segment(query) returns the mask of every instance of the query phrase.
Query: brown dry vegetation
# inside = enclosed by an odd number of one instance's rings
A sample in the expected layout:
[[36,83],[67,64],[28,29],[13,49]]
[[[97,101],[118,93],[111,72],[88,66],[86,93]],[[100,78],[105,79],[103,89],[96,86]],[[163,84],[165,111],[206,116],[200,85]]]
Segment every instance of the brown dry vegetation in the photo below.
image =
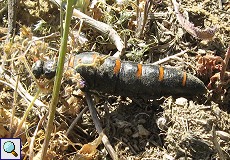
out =
[[[137,23],[136,2],[131,0],[99,0],[93,5],[89,3],[80,7],[84,13],[95,19],[111,26],[126,43],[125,51],[121,59],[146,63],[152,63],[169,56],[173,56],[161,65],[168,65],[184,70],[197,76],[204,82],[209,89],[208,93],[202,96],[192,98],[166,97],[145,101],[109,95],[95,95],[96,106],[105,133],[120,159],[230,159],[230,80],[229,65],[226,66],[225,76],[221,80],[221,74],[227,49],[230,44],[230,0],[224,0],[221,4],[217,1],[205,0],[180,1],[180,13],[196,27],[196,35],[192,35],[191,30],[179,24],[172,1],[168,0],[155,2],[150,8],[145,27],[140,35]],[[22,141],[22,152],[23,158],[28,159],[33,156],[35,160],[40,154],[45,132],[45,128],[47,121],[47,111],[51,97],[52,87],[52,81],[41,79],[36,81],[30,73],[31,65],[38,59],[56,59],[60,45],[60,15],[58,6],[46,0],[35,1],[30,0],[20,1],[18,5],[17,28],[14,37],[10,42],[6,42],[7,26],[7,18],[6,1],[2,0],[0,4],[0,37],[1,65],[0,70],[1,74],[0,85],[0,137],[20,137]],[[105,159],[110,157],[101,141],[100,137],[97,133],[88,110],[83,114],[78,122],[66,137],[66,132],[73,121],[86,105],[84,94],[71,83],[73,77],[66,71],[62,85],[54,123],[55,127],[52,136],[46,158],[51,159]],[[114,55],[117,51],[117,47],[109,38],[83,22],[81,29],[78,17],[73,17],[68,44],[68,55],[91,50],[106,54]],[[199,32],[211,27],[216,27],[215,35],[204,40],[199,36]],[[26,118],[25,122],[20,125],[24,115],[37,91],[39,86],[42,90]],[[139,11],[143,16],[145,1],[140,0]],[[143,22],[142,18],[139,22]]]

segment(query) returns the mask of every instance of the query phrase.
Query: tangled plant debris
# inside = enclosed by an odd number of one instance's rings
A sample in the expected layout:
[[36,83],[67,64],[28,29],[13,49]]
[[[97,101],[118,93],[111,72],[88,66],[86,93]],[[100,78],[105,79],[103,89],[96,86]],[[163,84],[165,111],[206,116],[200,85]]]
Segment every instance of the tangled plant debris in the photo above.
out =
[[194,24],[193,24],[184,18],[182,14],[179,11],[179,4],[175,1],[177,0],[172,0],[174,7],[175,12],[177,17],[177,19],[183,28],[189,33],[193,36],[200,39],[212,39],[215,34],[216,30],[216,27],[210,28],[209,28],[202,30],[200,28],[196,27],[194,27]]

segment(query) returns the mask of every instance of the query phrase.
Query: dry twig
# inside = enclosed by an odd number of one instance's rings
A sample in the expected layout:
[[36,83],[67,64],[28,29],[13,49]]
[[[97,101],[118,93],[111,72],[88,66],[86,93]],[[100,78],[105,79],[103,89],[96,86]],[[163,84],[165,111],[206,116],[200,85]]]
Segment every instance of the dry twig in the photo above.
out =
[[[148,14],[150,9],[152,5],[152,0],[147,0],[145,4],[144,15],[142,20],[142,15],[140,13],[136,16],[138,16],[137,19],[137,26],[138,24],[137,28],[136,37],[139,38],[142,36],[147,20]],[[137,7],[139,7],[138,5]]]
[[99,134],[101,135],[102,133],[103,138],[102,136],[102,141],[105,147],[109,153],[113,160],[118,160],[118,157],[110,143],[107,136],[103,133],[103,130],[101,124],[97,115],[97,112],[94,106],[95,106],[92,100],[92,98],[90,94],[86,92],[85,91],[85,95],[87,103],[88,104],[90,113],[92,118],[95,125],[95,127],[98,133]]
[[[76,9],[74,9],[73,12],[73,16],[77,17],[77,18],[81,19],[89,26],[93,28],[99,32],[103,35],[108,36],[111,41],[116,47],[118,51],[114,56],[116,57],[120,57],[123,53],[125,48],[124,45],[124,43],[116,31],[109,25],[102,22],[96,20],[90,17]],[[61,5],[61,1],[59,0],[53,0],[54,2],[60,6]]]
[[35,131],[34,132],[33,137],[31,139],[29,147],[29,159],[32,160],[33,160],[34,156],[34,149],[35,139],[38,132],[43,122],[47,116],[47,114],[43,116],[40,120],[37,126]]
[[72,123],[66,132],[66,136],[68,136],[71,131],[74,127],[75,125],[80,119],[84,113],[88,110],[88,106],[86,106],[78,115]]
[[17,4],[17,0],[8,0],[8,41],[9,41],[12,35],[16,33],[13,32],[15,32],[16,24],[16,17],[17,7],[16,9]]
[[13,125],[15,113],[17,101],[17,95],[18,97],[17,91],[19,79],[19,76],[17,76],[17,79],[15,88],[13,97],[14,97],[13,105],[12,110],[12,115],[10,125],[10,133],[12,137],[13,131],[13,127],[14,123]]
[[225,59],[223,61],[223,65],[222,69],[220,73],[220,81],[223,83],[225,76],[225,72],[229,61],[230,55],[230,44],[226,52]]
[[174,59],[178,57],[179,56],[181,56],[185,54],[188,50],[184,50],[186,51],[183,51],[174,55],[166,57],[165,58],[151,64],[156,65],[158,65],[166,62],[172,59]]
[[[23,97],[25,101],[29,104],[34,98],[34,97],[29,94],[24,88],[22,84],[19,81],[18,83],[18,87],[17,91],[20,96],[22,96],[22,99]],[[0,81],[0,82],[5,84],[12,88],[13,89],[15,89],[16,83],[16,81],[8,75],[5,72],[2,76],[8,81],[9,81],[9,83],[2,81]],[[42,102],[40,100],[36,99],[34,103],[37,107],[42,108],[47,106]]]
[[150,10],[154,3],[155,4],[159,4],[163,1],[161,0],[157,0],[159,1],[155,2],[152,0],[146,0],[144,11],[143,18],[140,12],[138,6],[139,8],[139,1],[137,4],[137,24],[136,37],[138,38],[142,37],[143,32],[145,28],[146,22],[147,24],[148,15]]
[[214,124],[212,127],[213,144],[215,147],[219,155],[219,158],[223,160],[225,159],[225,157],[221,148],[217,140],[216,130]]

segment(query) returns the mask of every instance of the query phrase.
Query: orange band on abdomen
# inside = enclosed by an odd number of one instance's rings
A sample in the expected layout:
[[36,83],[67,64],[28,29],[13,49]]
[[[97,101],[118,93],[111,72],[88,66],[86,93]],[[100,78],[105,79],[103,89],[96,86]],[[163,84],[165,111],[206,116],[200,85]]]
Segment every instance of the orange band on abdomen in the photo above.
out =
[[137,70],[136,74],[137,78],[140,78],[142,75],[142,64],[137,64]]
[[118,74],[120,71],[121,65],[121,61],[117,59],[115,62],[114,70],[114,74]]
[[159,79],[157,80],[162,81],[164,78],[164,69],[161,65],[159,68]]
[[182,87],[183,86],[187,85],[186,84],[187,76],[186,72],[183,72]]

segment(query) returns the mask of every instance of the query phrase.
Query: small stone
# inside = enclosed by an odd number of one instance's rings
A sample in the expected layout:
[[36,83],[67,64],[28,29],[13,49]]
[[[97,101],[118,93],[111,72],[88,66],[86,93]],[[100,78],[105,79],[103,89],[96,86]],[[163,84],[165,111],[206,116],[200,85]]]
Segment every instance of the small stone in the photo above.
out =
[[181,98],[177,98],[175,102],[176,105],[183,106],[188,106],[188,100],[186,98],[180,97]]

